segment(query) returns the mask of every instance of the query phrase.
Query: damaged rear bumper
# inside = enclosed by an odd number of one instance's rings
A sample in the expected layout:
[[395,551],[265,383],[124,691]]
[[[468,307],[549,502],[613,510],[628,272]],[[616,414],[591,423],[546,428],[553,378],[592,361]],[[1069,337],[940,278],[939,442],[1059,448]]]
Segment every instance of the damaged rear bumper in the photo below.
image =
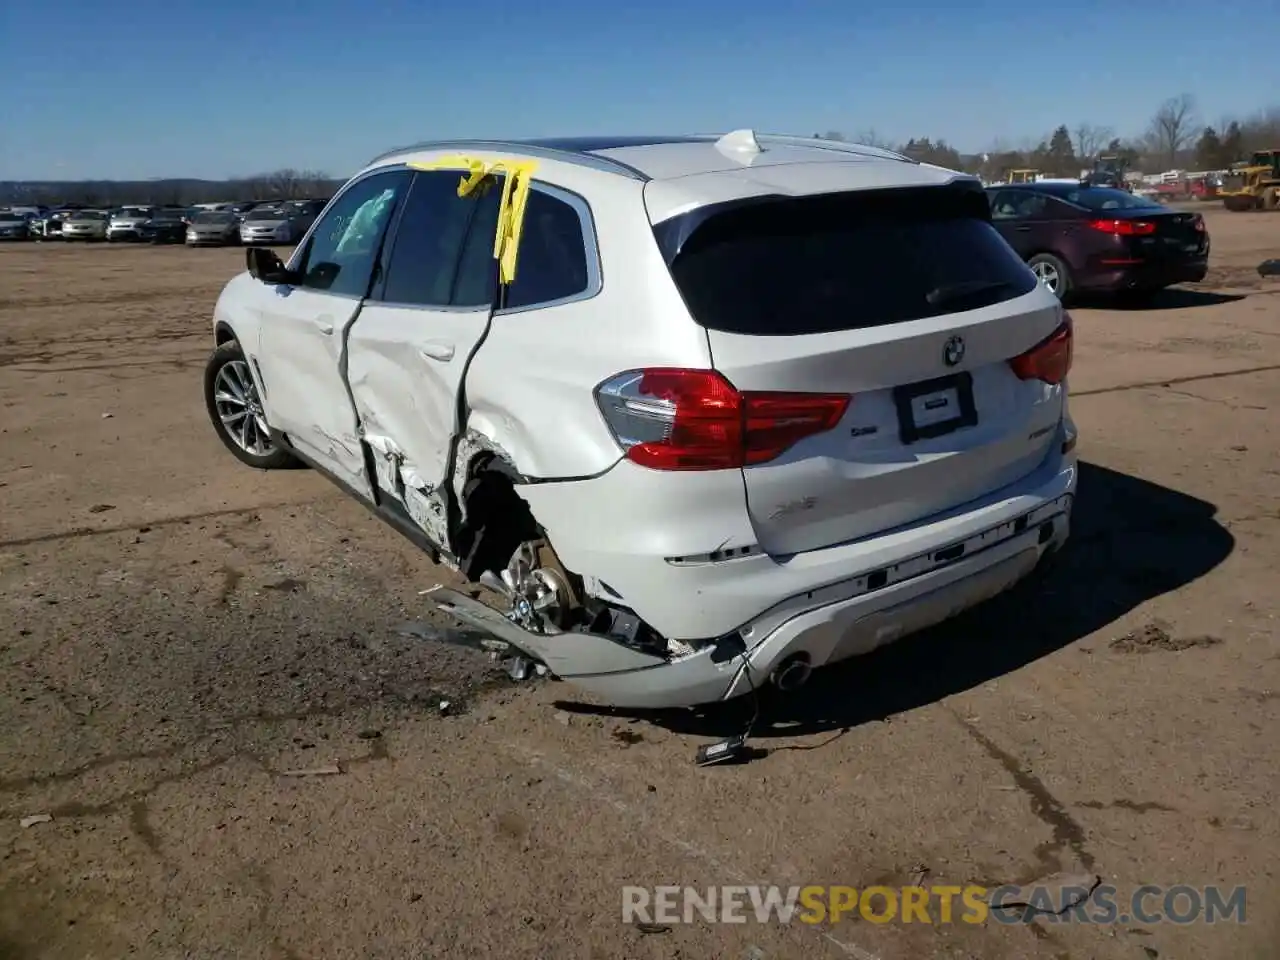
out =
[[[667,708],[692,706],[742,695],[766,682],[777,666],[799,657],[814,668],[859,655],[947,619],[1010,588],[1033,571],[1043,557],[1061,548],[1068,538],[1076,483],[1075,457],[1066,457],[965,512],[965,523],[944,522],[938,530],[925,523],[929,535],[910,539],[911,546],[872,569],[853,567],[848,578],[787,596],[735,630],[743,645],[711,643],[686,656],[667,658],[640,651],[607,637],[580,632],[545,636],[529,634],[490,610],[494,623],[483,623],[456,606],[451,612],[496,635],[506,632],[513,645],[545,663],[560,678],[613,705],[634,708]],[[698,604],[697,591],[691,591],[686,602]]]
[[739,696],[766,683],[776,666],[799,656],[814,668],[868,652],[907,635],[942,622],[1010,588],[1032,572],[1045,555],[1062,547],[1069,535],[1071,495],[1065,495],[1026,516],[1020,534],[1011,529],[1024,518],[1016,518],[984,534],[994,542],[957,561],[870,592],[863,590],[864,578],[793,599],[741,629],[752,676],[747,678],[743,656],[726,657],[713,646],[676,660],[651,664],[644,669],[566,678],[613,705],[637,708],[660,708],[690,706]]

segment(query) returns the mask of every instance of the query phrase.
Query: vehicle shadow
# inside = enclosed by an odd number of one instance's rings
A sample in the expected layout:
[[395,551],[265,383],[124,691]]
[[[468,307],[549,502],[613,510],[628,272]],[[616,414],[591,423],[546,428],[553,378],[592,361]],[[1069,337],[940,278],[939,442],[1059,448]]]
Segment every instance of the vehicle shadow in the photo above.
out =
[[1087,297],[1081,294],[1080,305],[1116,309],[1128,312],[1143,312],[1215,306],[1245,299],[1245,294],[1230,294],[1213,291],[1174,287],[1162,289],[1142,298],[1127,298],[1123,294],[1104,297],[1100,295]]
[[[802,689],[789,695],[763,689],[752,739],[841,731],[941,700],[1011,672],[1107,626],[1139,604],[1191,582],[1208,573],[1232,553],[1235,538],[1215,518],[1216,506],[1195,497],[1093,464],[1081,463],[1071,539],[1050,569],[954,619],[866,655],[815,671]],[[556,706],[564,711],[643,719],[678,733],[722,737],[741,734],[756,705],[749,696],[726,703],[685,710],[633,711],[562,701]]]

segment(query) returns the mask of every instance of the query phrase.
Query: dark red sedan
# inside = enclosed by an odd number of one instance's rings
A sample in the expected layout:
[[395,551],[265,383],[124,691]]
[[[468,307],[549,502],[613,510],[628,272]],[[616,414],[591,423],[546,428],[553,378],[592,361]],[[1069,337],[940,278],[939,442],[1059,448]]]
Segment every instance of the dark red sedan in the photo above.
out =
[[1173,210],[1156,202],[1118,189],[1067,182],[1038,182],[987,187],[994,227],[1060,300],[1080,292],[1123,294],[1137,299],[1174,284],[1204,280],[1211,241],[1201,214]]

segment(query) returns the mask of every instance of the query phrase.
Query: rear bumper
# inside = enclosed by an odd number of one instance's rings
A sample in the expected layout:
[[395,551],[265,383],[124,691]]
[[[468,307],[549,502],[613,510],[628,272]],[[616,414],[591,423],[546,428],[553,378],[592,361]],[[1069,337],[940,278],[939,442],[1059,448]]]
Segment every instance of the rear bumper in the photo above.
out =
[[[720,637],[737,632],[745,643],[754,683],[759,686],[781,662],[800,654],[816,667],[865,652],[948,618],[1012,586],[1029,573],[1046,553],[1059,549],[1068,538],[1077,477],[1074,454],[1054,454],[1034,472],[1011,485],[937,517],[872,538],[799,555],[783,561],[760,555],[681,566],[642,551],[646,547],[643,500],[620,501],[635,507],[632,522],[618,521],[627,528],[630,555],[624,559],[583,548],[575,537],[561,538],[545,509],[547,487],[579,487],[583,484],[539,485],[522,491],[549,533],[567,567],[612,590],[641,617],[666,636],[679,639]],[[726,657],[713,643],[677,660],[654,660],[643,668],[594,673],[589,676],[562,676],[598,697],[620,706],[651,708],[688,706],[740,695],[748,690],[741,656]],[[575,499],[578,524],[589,509],[585,488]],[[592,524],[597,544],[609,538]]]
[[738,697],[766,683],[777,666],[797,658],[816,668],[857,656],[944,621],[1007,590],[1029,575],[1045,556],[1062,548],[1069,536],[1073,494],[1064,494],[1006,523],[977,534],[972,540],[992,539],[991,546],[980,546],[970,556],[868,593],[861,577],[816,593],[794,597],[741,630],[747,649],[745,655],[726,657],[711,647],[659,666],[568,679],[614,705],[648,709],[690,706]]
[[1100,292],[1117,292],[1131,290],[1159,288],[1179,283],[1197,283],[1203,281],[1207,273],[1209,261],[1205,259],[1150,263],[1132,266],[1118,267],[1113,270],[1098,269],[1080,279],[1076,289]]

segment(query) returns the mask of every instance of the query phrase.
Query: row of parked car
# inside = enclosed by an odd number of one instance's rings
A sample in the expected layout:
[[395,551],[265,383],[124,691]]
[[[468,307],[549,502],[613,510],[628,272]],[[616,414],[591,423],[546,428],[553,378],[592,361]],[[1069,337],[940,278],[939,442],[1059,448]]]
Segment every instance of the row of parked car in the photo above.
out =
[[192,207],[127,206],[108,209],[69,205],[52,209],[33,207],[12,207],[0,210],[0,240],[14,240],[185,243],[191,246],[219,246],[235,244],[291,244],[300,239],[327,203],[325,199],[304,199],[285,201],[249,201]]

